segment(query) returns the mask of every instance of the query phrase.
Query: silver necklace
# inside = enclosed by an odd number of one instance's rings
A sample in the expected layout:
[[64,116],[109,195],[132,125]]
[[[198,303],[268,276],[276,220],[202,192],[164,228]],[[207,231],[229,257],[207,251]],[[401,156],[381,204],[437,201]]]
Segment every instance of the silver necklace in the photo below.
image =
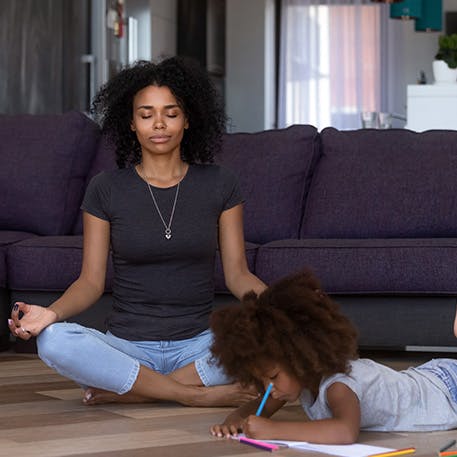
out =
[[153,193],[150,185],[146,182],[148,188],[153,202],[159,216],[165,228],[164,234],[167,240],[171,239],[172,233],[171,227],[176,206],[180,186],[180,182],[178,182],[174,199],[173,205],[168,224],[166,224]]

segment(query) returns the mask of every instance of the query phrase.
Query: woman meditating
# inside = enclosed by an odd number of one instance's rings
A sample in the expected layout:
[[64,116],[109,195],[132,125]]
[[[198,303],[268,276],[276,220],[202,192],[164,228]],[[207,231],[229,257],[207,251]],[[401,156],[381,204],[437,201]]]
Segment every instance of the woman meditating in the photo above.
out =
[[[227,287],[238,299],[251,290],[261,292],[266,286],[248,270],[243,237],[242,206],[243,199],[235,176],[226,169],[212,164],[214,155],[219,150],[226,119],[218,94],[205,71],[192,61],[174,57],[157,64],[143,61],[122,70],[101,89],[94,101],[94,111],[99,117],[103,133],[115,144],[118,169],[99,173],[89,184],[82,204],[84,231],[83,261],[80,276],[59,299],[47,307],[19,302],[14,305],[9,324],[12,335],[26,340],[36,335],[39,356],[52,368],[85,387],[83,401],[88,404],[112,401],[129,401],[171,400],[187,405],[238,405],[258,394],[252,389],[242,389],[229,378],[221,367],[213,363],[209,348],[213,337],[208,324],[214,301],[214,268],[216,249],[219,248]],[[107,321],[107,333],[64,321],[93,305],[104,292],[108,256],[111,249],[114,264],[113,307]]]

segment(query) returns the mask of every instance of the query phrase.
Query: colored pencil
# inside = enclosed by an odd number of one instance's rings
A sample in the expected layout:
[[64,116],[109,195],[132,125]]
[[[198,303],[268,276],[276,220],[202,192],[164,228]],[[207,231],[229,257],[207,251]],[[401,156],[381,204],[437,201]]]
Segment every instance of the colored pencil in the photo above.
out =
[[457,455],[457,450],[454,450],[450,451],[439,451],[438,455],[441,457],[454,457],[452,456]]
[[239,437],[239,441],[244,444],[250,445],[256,447],[260,449],[265,450],[272,452],[272,451],[280,449],[281,448],[277,445],[272,444],[244,437]]
[[454,439],[452,440],[439,449],[439,453],[444,452],[448,450],[453,446],[456,444],[456,440]]
[[267,388],[260,404],[256,412],[256,416],[260,416],[264,407],[268,397],[270,393],[273,386],[273,383],[270,383]]
[[413,447],[409,447],[411,448],[407,448],[390,451],[371,455],[368,457],[395,457],[415,453],[416,449]]

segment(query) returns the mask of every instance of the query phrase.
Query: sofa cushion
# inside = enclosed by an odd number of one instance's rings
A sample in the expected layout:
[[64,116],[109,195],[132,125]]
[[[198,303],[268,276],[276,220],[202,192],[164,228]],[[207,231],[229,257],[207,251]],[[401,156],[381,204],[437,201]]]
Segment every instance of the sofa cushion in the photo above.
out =
[[302,215],[304,199],[308,189],[313,167],[320,154],[318,133],[315,127],[307,125],[297,125],[284,129],[271,130],[255,133],[234,133],[225,135],[221,154],[216,157],[217,162],[237,173],[245,201],[244,210],[244,224],[246,240],[256,243],[262,243],[278,239],[298,237]]
[[62,115],[0,115],[0,155],[2,162],[0,169],[0,228],[6,230],[27,231],[43,235],[55,235],[69,233],[76,219],[83,193],[85,179],[95,153],[100,134],[98,126],[86,116],[78,112],[69,112]]
[[[9,283],[9,287],[13,290],[52,291],[63,291],[79,276],[82,259],[82,236],[56,236],[36,237],[32,239],[28,239],[10,246],[7,252],[7,259]],[[214,278],[216,292],[227,293],[219,252],[217,251]],[[250,271],[254,271],[256,254],[258,246],[251,243],[246,243],[246,256]],[[111,259],[109,259],[106,286],[106,291],[111,292],[114,274]]]
[[29,238],[35,237],[37,235],[27,232],[2,230],[1,230],[0,231],[0,246],[4,246]]
[[454,189],[457,178],[457,131],[430,131],[419,133],[401,129],[383,130],[370,129],[353,131],[340,131],[328,127],[321,132],[322,146],[322,156],[316,168],[306,204],[301,236],[312,238],[455,237],[457,224],[457,194]]
[[0,230],[0,287],[7,287],[7,278],[6,255],[6,247],[11,244],[28,238],[35,237],[36,235],[26,232]]
[[255,270],[257,275],[268,284],[288,274],[306,268],[311,269],[321,280],[324,290],[334,294],[400,294],[455,295],[457,291],[457,282],[455,278],[455,266],[457,262],[457,238],[452,238],[418,239],[318,239],[286,240],[268,243],[258,248]]
[[[10,289],[15,290],[50,291],[63,291],[79,276],[82,260],[82,236],[72,235],[74,236],[42,236],[24,240],[9,246],[7,252],[8,281]],[[111,291],[113,272],[111,259],[108,263],[108,269],[106,283],[106,290]]]
[[[217,251],[216,258],[214,279],[215,285],[215,289],[216,293],[229,293],[228,289],[226,288],[221,259],[219,251]],[[255,272],[255,262],[258,246],[257,245],[246,241],[245,245],[246,259],[247,259],[248,267],[251,272]]]

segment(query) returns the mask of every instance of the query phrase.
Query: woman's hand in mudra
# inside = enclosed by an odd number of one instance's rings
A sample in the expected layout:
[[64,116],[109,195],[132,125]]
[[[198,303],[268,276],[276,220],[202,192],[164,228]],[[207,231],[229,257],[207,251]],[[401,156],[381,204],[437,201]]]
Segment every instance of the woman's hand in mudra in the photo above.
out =
[[8,321],[8,325],[12,335],[22,339],[27,340],[33,336],[37,336],[45,327],[57,321],[57,316],[55,312],[48,308],[37,305],[27,304],[23,302],[16,302],[13,307],[11,314],[11,318]]

